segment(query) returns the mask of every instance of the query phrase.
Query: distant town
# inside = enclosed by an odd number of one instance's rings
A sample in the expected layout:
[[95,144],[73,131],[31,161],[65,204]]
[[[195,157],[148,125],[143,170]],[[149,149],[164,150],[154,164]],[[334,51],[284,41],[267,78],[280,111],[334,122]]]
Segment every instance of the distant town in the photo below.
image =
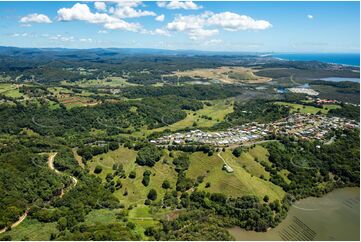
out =
[[292,114],[288,117],[272,123],[266,124],[262,124],[254,122],[239,126],[230,128],[225,131],[211,132],[207,132],[197,129],[182,133],[179,132],[161,137],[149,142],[159,145],[180,145],[189,143],[206,144],[217,146],[224,146],[236,144],[245,144],[264,140],[271,135],[286,135],[295,136],[300,139],[309,140],[319,140],[324,142],[328,142],[325,138],[328,133],[332,130],[339,129],[349,129],[359,127],[358,123],[352,120],[336,117],[329,117],[322,115],[301,114],[298,113]]

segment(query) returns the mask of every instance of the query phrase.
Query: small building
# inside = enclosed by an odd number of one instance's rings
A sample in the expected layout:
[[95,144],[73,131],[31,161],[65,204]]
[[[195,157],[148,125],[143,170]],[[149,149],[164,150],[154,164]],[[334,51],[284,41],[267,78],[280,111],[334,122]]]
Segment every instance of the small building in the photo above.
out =
[[229,165],[225,164],[223,165],[223,169],[227,171],[229,173],[230,173],[234,172],[233,167],[232,169]]

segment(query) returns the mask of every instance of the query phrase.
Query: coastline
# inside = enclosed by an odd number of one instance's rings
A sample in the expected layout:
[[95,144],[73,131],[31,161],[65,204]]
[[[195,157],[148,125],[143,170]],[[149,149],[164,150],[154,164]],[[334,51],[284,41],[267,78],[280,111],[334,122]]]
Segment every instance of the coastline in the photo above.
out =
[[[321,59],[313,58],[308,59],[302,58],[301,59],[297,58],[297,54],[298,56],[303,55],[309,55],[307,54],[297,53],[293,54],[291,53],[289,54],[271,54],[267,57],[275,58],[273,59],[284,61],[316,61],[320,62],[334,65],[338,65],[346,67],[349,67],[360,68],[360,63],[356,64],[347,63],[341,62],[334,62],[322,60],[322,57]],[[314,53],[316,54],[308,54],[314,56],[321,55],[321,56],[325,54],[319,53],[321,54]],[[358,55],[360,58],[360,54],[355,54],[353,55]],[[287,58],[286,56],[288,55],[289,57]],[[294,55],[294,57],[290,57],[293,55]]]

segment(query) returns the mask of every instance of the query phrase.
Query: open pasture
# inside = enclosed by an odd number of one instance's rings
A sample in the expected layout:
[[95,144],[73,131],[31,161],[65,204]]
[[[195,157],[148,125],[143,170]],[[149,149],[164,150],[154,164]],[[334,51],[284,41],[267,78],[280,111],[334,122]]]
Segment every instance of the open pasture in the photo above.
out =
[[215,80],[225,83],[236,83],[240,82],[247,83],[264,83],[272,80],[271,78],[265,77],[261,77],[256,75],[254,70],[250,68],[238,67],[220,67],[218,68],[213,68],[197,69],[179,72],[175,72],[175,75],[180,76],[186,76],[194,78],[204,78],[208,79]]

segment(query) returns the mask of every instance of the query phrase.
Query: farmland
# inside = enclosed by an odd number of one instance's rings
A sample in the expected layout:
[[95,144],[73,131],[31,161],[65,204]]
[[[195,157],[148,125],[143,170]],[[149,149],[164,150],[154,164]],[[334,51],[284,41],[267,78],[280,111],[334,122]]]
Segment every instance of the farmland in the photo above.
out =
[[196,78],[205,78],[211,80],[219,81],[225,83],[264,83],[272,80],[269,78],[261,77],[256,75],[252,69],[240,67],[220,67],[215,69],[198,69],[187,71],[179,72],[175,72],[175,76],[184,76]]
[[[221,153],[222,157],[227,161],[234,171],[233,173],[228,173],[222,169],[223,165],[223,161],[216,155],[209,157],[201,153],[195,153],[190,157],[191,163],[189,170],[187,173],[188,176],[195,179],[199,176],[204,176],[204,182],[200,185],[200,189],[206,190],[210,192],[223,192],[231,196],[254,195],[262,199],[266,194],[269,195],[272,201],[277,199],[281,201],[285,193],[280,187],[275,186],[275,185],[260,178],[261,175],[267,175],[262,166],[255,161],[253,156],[249,153],[245,153],[239,158],[235,159],[229,151]],[[206,182],[210,182],[210,188],[205,188]],[[256,152],[256,158],[258,155]]]
[[[0,159],[1,171],[0,219],[1,239],[24,240],[128,240],[231,239],[226,229],[235,226],[248,230],[263,232],[278,225],[285,217],[289,208],[295,200],[311,196],[320,196],[339,186],[356,186],[359,181],[359,138],[358,103],[348,103],[339,98],[341,92],[353,99],[359,94],[359,87],[348,83],[332,84],[307,78],[320,72],[344,76],[355,76],[352,67],[341,66],[336,68],[315,63],[290,63],[266,57],[250,56],[125,55],[105,50],[87,50],[81,53],[71,50],[64,56],[57,51],[33,50],[31,59],[19,49],[15,52],[26,61],[23,69],[12,65],[13,56],[0,55],[6,75],[0,81]],[[305,83],[319,92],[319,96],[277,91],[281,89],[296,88]],[[46,154],[57,153],[52,167],[59,172],[58,176],[47,164]],[[10,229],[25,213],[25,218],[19,225]],[[77,186],[73,186],[73,178],[77,180]],[[323,100],[323,94],[332,97]]]

